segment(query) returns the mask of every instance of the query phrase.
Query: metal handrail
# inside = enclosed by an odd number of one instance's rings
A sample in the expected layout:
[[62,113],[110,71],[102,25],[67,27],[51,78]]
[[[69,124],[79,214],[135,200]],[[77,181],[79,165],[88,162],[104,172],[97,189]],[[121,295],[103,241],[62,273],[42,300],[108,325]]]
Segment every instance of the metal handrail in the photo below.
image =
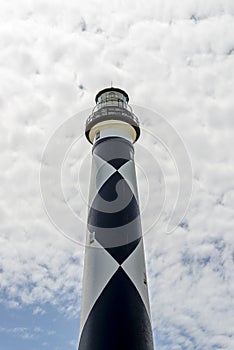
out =
[[115,106],[105,106],[95,111],[96,108],[94,108],[92,113],[88,118],[86,122],[86,126],[92,121],[97,118],[99,117],[103,117],[104,116],[108,118],[108,116],[113,116],[113,114],[121,115],[123,117],[125,116],[132,119],[136,124],[138,127],[139,125],[139,121],[137,117],[132,111],[132,110],[128,104],[129,109],[121,107]]

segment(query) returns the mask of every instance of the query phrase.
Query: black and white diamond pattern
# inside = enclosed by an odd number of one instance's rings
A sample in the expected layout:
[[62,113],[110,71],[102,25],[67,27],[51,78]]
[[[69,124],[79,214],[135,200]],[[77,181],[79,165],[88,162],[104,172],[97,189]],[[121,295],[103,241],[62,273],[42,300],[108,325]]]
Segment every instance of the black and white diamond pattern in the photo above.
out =
[[145,261],[144,254],[143,239],[141,239],[135,250],[128,257],[123,263],[122,266],[123,269],[127,274],[135,286],[144,304],[146,309],[149,316],[150,317],[149,301],[147,283],[146,277],[146,273],[144,261]]
[[106,285],[119,267],[119,265],[116,261],[95,239],[92,244],[92,248],[86,250],[84,266],[85,269],[84,274],[85,296],[83,299],[80,327],[82,329],[87,319],[90,312],[98,298],[102,292]]
[[107,180],[109,178],[116,172],[116,168],[94,153],[93,155],[92,170],[92,175],[90,187],[89,203],[91,205],[96,195]]
[[[90,209],[88,219],[88,229],[83,288],[84,288],[82,306],[79,350],[153,350],[153,346],[148,293],[145,268],[144,251],[141,229],[134,162],[132,158],[132,146],[125,141],[113,139],[106,140],[95,146],[93,153],[93,179],[91,183]],[[118,211],[112,211],[112,204],[119,199],[125,206],[118,207],[119,203],[115,204]],[[118,142],[118,156],[112,157],[116,152]],[[116,187],[121,180],[121,188]]]

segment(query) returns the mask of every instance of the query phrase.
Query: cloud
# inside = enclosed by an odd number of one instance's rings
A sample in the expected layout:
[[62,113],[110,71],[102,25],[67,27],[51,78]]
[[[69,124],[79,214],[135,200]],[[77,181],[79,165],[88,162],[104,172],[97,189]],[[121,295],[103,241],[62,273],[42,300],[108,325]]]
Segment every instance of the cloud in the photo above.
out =
[[30,340],[34,338],[34,336],[29,329],[24,327],[6,328],[1,327],[0,330],[1,333],[5,333],[10,334],[14,337],[20,338],[26,340]]
[[[129,94],[131,103],[159,111],[180,135],[190,155],[193,169],[193,194],[189,210],[182,224],[173,235],[165,235],[161,228],[154,228],[145,237],[153,325],[158,349],[233,349],[233,265],[234,261],[233,216],[234,191],[233,174],[233,92],[234,6],[232,2],[214,1],[136,1],[133,7],[132,1],[96,1],[82,2],[72,1],[67,4],[62,1],[26,1],[1,3],[0,48],[1,52],[0,65],[1,82],[0,91],[1,118],[0,123],[1,170],[0,209],[1,226],[0,247],[0,300],[12,309],[35,304],[33,315],[44,314],[44,303],[50,303],[70,317],[76,317],[79,311],[82,280],[83,248],[73,243],[57,232],[46,216],[41,201],[39,179],[40,164],[44,148],[57,127],[72,115],[94,105],[95,92],[111,84],[124,88]],[[164,170],[167,187],[168,199],[163,218],[167,216],[178,185],[178,175],[167,152],[158,143],[153,145],[147,135],[138,142],[147,149],[152,150],[159,165],[158,172],[147,171],[147,180],[156,202],[143,216],[143,228],[155,214],[158,198],[161,194],[159,184]],[[69,203],[85,218],[85,205],[77,190],[77,170],[82,162],[80,186],[87,194],[89,165],[84,160],[84,149],[91,150],[84,140],[72,148],[64,165],[63,187]],[[151,163],[136,157],[138,163],[139,187],[143,205],[147,203],[147,185],[140,167],[151,169]],[[139,115],[145,129],[157,135],[157,126],[152,119]],[[1,332],[10,332],[26,338],[29,330],[1,328]],[[83,120],[74,132],[80,135],[84,130]],[[77,228],[79,235],[85,234],[82,222]],[[63,203],[57,202],[58,207],[63,209]]]
[[33,315],[37,315],[38,314],[42,315],[46,313],[47,312],[40,307],[36,307],[33,311]]

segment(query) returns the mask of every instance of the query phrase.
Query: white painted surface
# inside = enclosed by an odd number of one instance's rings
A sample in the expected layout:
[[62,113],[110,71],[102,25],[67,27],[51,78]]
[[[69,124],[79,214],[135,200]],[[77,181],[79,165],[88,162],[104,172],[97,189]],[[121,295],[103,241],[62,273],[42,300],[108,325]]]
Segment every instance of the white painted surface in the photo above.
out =
[[[86,292],[82,300],[82,306],[80,326],[82,331],[84,325],[91,310],[104,288],[116,271],[120,265],[116,261],[95,239],[95,233],[94,235],[94,241],[91,246],[86,248],[84,267],[83,290]],[[82,333],[80,330],[80,334]]]
[[148,289],[147,284],[143,283],[146,277],[145,262],[144,251],[143,240],[141,240],[141,241],[136,248],[132,253],[124,262],[121,266],[134,284],[138,291],[145,306],[149,316],[150,318],[150,309],[149,304]]

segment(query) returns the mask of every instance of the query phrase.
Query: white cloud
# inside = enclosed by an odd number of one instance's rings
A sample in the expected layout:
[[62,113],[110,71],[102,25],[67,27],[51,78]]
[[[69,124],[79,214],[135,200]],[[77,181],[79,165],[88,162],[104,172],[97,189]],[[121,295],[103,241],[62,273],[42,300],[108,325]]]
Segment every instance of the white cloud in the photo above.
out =
[[4,333],[11,334],[11,336],[27,340],[29,340],[33,339],[35,335],[33,334],[29,328],[23,327],[7,328],[1,327],[0,329],[0,333]]
[[[52,225],[44,212],[40,197],[39,180],[40,159],[49,137],[62,122],[79,111],[92,106],[96,91],[111,84],[126,89],[130,96],[130,102],[159,110],[176,129],[183,139],[190,154],[194,173],[194,190],[190,208],[182,226],[172,235],[166,236],[160,231],[153,231],[146,236],[146,244],[153,323],[158,349],[212,349],[219,348],[228,350],[233,348],[233,265],[234,261],[233,216],[234,193],[233,172],[233,138],[234,38],[234,2],[217,0],[197,1],[136,1],[133,7],[132,1],[92,1],[86,2],[40,1],[1,2],[0,49],[0,100],[1,114],[0,127],[1,167],[0,212],[1,223],[0,250],[0,274],[1,300],[5,299],[10,307],[21,307],[27,304],[50,302],[71,316],[76,315],[80,302],[83,249],[61,236]],[[71,197],[77,181],[76,165],[84,156],[83,146],[73,148],[67,163],[64,187],[73,204],[85,218],[84,204]],[[166,173],[168,189],[172,192],[177,181],[176,173],[163,149],[155,145],[155,154]],[[157,134],[157,126],[149,119],[139,116],[144,122],[144,127]],[[83,189],[88,188],[88,180],[84,175],[88,166],[88,162],[81,173],[81,185]],[[149,184],[155,185],[155,173],[147,173]],[[43,313],[43,305],[34,308],[33,314]],[[140,140],[146,148],[151,147],[149,139]],[[84,128],[83,123],[76,132],[80,135]],[[140,188],[143,192],[147,185],[142,181]],[[144,216],[142,224],[147,224],[148,216]],[[84,229],[81,224],[77,229],[81,234]],[[26,336],[28,331],[17,332]],[[155,215],[152,208],[148,215]]]
[[33,315],[41,314],[42,315],[46,313],[47,312],[40,307],[36,307],[33,311]]

